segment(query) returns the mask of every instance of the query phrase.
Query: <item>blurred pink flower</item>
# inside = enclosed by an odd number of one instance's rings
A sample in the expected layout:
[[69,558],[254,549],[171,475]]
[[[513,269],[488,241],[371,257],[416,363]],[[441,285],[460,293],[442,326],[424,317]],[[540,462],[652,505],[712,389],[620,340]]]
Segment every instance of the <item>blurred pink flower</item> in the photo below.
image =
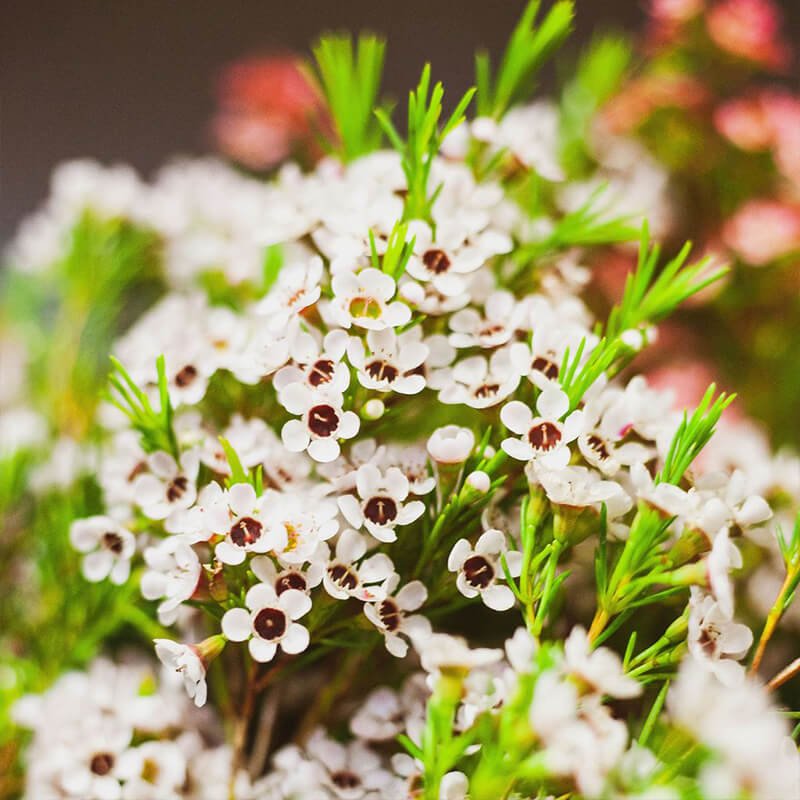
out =
[[223,153],[250,168],[260,170],[270,168],[298,150],[313,159],[319,156],[314,133],[327,125],[323,98],[304,69],[301,59],[291,53],[267,56],[246,58],[227,67],[220,76],[218,90],[220,109],[213,121],[213,130],[218,146]]
[[770,121],[760,97],[739,98],[728,101],[718,108],[714,114],[714,123],[719,133],[728,139],[739,148],[750,151],[767,150],[773,144],[773,131]]
[[674,362],[668,366],[657,368],[646,374],[649,385],[657,389],[668,391],[672,394],[673,409],[679,410],[696,408],[711,383],[717,380],[716,376],[707,362],[696,360]]
[[723,0],[708,11],[706,15],[706,22],[709,35],[716,45],[732,54],[772,69],[781,70],[786,68],[790,60],[790,50],[780,33],[782,21],[779,9],[771,0]]
[[690,19],[695,16],[703,10],[704,0],[652,0],[650,7],[650,14],[659,21],[670,23],[682,23]]
[[753,200],[746,203],[726,223],[722,232],[722,237],[725,244],[745,261],[753,265],[761,266],[800,248],[800,211],[797,207],[773,200]]

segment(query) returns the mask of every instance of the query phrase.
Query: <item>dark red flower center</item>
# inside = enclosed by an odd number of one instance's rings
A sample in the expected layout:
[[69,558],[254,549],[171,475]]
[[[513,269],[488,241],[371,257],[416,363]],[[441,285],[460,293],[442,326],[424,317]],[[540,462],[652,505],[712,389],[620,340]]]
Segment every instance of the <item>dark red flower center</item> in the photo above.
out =
[[279,608],[269,607],[260,610],[256,615],[253,622],[253,627],[256,633],[264,640],[271,641],[282,638],[287,628],[287,620],[286,615],[283,610]]

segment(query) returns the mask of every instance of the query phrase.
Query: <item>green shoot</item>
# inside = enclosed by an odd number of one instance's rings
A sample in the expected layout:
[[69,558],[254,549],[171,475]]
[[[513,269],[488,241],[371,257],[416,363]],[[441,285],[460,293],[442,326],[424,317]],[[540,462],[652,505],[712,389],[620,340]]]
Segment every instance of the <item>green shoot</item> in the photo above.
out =
[[581,365],[581,361],[586,347],[586,339],[582,339],[573,356],[567,347],[559,373],[559,379],[563,390],[570,399],[570,411],[576,408],[592,385],[604,374],[609,371],[620,355],[622,348],[622,343],[617,339],[604,338],[600,341]]
[[406,239],[408,232],[408,224],[404,222],[397,222],[394,226],[388,240],[385,252],[382,257],[378,254],[373,233],[369,232],[370,249],[372,266],[384,272],[397,280],[402,276],[413,252],[415,237],[408,241]]
[[431,77],[430,64],[425,64],[417,88],[409,93],[407,139],[403,140],[385,110],[376,108],[375,114],[391,143],[401,156],[403,169],[407,183],[404,213],[404,220],[419,219],[431,222],[431,211],[441,186],[429,194],[428,185],[433,160],[447,135],[465,120],[464,114],[476,90],[471,89],[466,92],[442,128],[439,128],[444,91],[441,83],[437,82],[431,90]]
[[561,0],[552,7],[539,25],[533,27],[541,4],[539,0],[529,0],[521,18],[514,30],[501,60],[497,73],[492,79],[490,58],[486,52],[477,53],[475,61],[477,96],[477,110],[479,115],[501,118],[512,105],[523,101],[529,97],[535,84],[534,77],[538,69],[563,42],[571,30],[574,8],[571,0]]
[[692,415],[689,419],[685,413],[682,421],[672,440],[663,468],[656,477],[656,483],[678,484],[691,464],[711,438],[723,412],[734,400],[736,396],[722,393],[712,402],[717,387],[712,383]]
[[262,268],[263,281],[262,282],[262,293],[266,295],[275,283],[277,279],[284,262],[284,253],[281,245],[276,244],[268,246],[265,250]]
[[169,396],[164,356],[157,357],[157,367],[160,409],[156,411],[145,393],[138,387],[122,364],[112,356],[111,360],[113,368],[109,378],[113,392],[109,391],[105,397],[128,417],[133,428],[139,432],[143,449],[147,452],[164,451],[179,459],[179,450],[173,426],[173,410]]
[[692,245],[688,242],[675,257],[655,276],[661,253],[659,245],[650,245],[648,225],[642,227],[639,257],[636,270],[628,275],[620,304],[612,309],[606,327],[606,335],[613,337],[621,335],[626,330],[637,329],[644,325],[660,321],[671,314],[681,303],[724,276],[729,269],[724,266],[709,274],[710,257],[704,258],[692,266],[685,266]]
[[561,120],[562,160],[570,174],[578,173],[591,160],[586,148],[588,129],[598,110],[618,89],[630,64],[632,54],[629,42],[618,35],[606,35],[596,39],[579,60],[575,76],[564,87],[561,97]]
[[313,49],[319,80],[328,104],[338,138],[336,149],[340,158],[346,162],[373,151],[379,147],[381,142],[381,130],[373,115],[373,111],[378,101],[385,54],[385,41],[373,35],[361,33],[355,46],[349,35],[337,35],[329,34],[321,37]]

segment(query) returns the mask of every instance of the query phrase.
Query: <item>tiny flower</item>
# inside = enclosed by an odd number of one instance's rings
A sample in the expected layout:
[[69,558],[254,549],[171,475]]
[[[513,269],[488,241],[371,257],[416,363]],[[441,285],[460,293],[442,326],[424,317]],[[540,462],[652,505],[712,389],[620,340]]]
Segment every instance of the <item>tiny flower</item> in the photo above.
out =
[[177,742],[169,741],[148,741],[127,750],[120,756],[117,773],[124,782],[123,795],[124,800],[140,800],[148,797],[171,798],[179,797],[181,791],[187,780],[187,763],[186,756]]
[[196,646],[182,644],[166,639],[154,639],[155,651],[158,658],[165,667],[182,675],[185,690],[198,708],[205,705],[207,697],[206,672],[207,664],[200,656]]
[[708,583],[722,613],[729,619],[733,618],[734,601],[733,588],[730,576],[730,570],[741,568],[743,563],[741,554],[734,543],[730,541],[728,528],[724,528],[718,532],[714,538],[711,551],[706,560],[706,568]]
[[349,340],[348,334],[341,330],[332,330],[322,340],[321,345],[312,333],[300,333],[293,342],[291,353],[294,364],[283,367],[274,375],[273,384],[279,393],[292,382],[303,382],[312,390],[320,389],[341,393],[348,388],[350,381],[350,371],[343,360]]
[[199,456],[191,451],[183,453],[179,465],[170,454],[160,451],[150,454],[146,460],[149,472],[140,475],[135,479],[133,490],[136,501],[148,518],[156,520],[167,519],[173,512],[186,509],[193,505],[197,496],[196,481],[199,465]]
[[403,658],[407,654],[408,644],[399,636],[403,634],[411,640],[431,635],[431,624],[424,616],[408,614],[421,607],[427,598],[427,588],[419,581],[412,581],[397,592],[400,576],[392,573],[384,582],[382,587],[384,598],[374,603],[365,603],[364,612],[370,621],[383,633],[387,650],[396,657]]
[[307,629],[295,621],[311,609],[311,599],[302,592],[290,589],[278,595],[273,587],[267,584],[260,583],[250,588],[245,598],[245,603],[250,612],[242,608],[229,609],[222,618],[222,632],[228,640],[238,642],[248,640],[248,649],[255,661],[268,662],[274,657],[278,646],[287,654],[298,654],[308,647],[310,637]]
[[486,606],[494,610],[501,611],[507,610],[513,606],[515,598],[510,588],[497,582],[506,579],[501,560],[504,556],[511,577],[519,577],[522,564],[522,553],[508,550],[505,536],[500,530],[492,529],[481,534],[473,550],[468,540],[462,538],[453,546],[448,559],[448,571],[458,572],[457,587],[465,597],[473,598],[479,595]]
[[265,556],[258,556],[252,559],[250,567],[256,576],[261,582],[271,585],[278,596],[289,589],[300,591],[306,594],[310,594],[310,590],[320,584],[323,578],[325,567],[324,562],[315,557],[319,555],[327,558],[327,550],[324,545],[318,548],[318,552],[306,569],[292,564],[278,570],[272,558]]
[[507,438],[502,443],[503,450],[512,457],[523,461],[540,460],[545,467],[560,468],[567,466],[570,459],[569,443],[579,437],[583,427],[583,412],[574,411],[568,415],[564,421],[560,421],[569,411],[569,399],[564,392],[553,387],[543,390],[540,394],[536,404],[538,416],[534,416],[529,407],[520,401],[511,401],[501,409],[501,419],[508,429],[520,435],[519,439]]
[[82,561],[82,573],[89,582],[99,582],[108,577],[112,583],[120,585],[126,582],[130,573],[130,561],[135,551],[135,540],[133,534],[113,520],[105,516],[95,516],[73,522],[70,528],[70,542],[74,548],[85,555]]
[[192,547],[179,536],[173,536],[145,549],[143,555],[148,568],[141,577],[140,586],[143,597],[148,600],[163,599],[158,608],[159,621],[165,625],[174,624],[181,604],[192,597],[198,586],[202,572],[199,558]]
[[301,419],[288,421],[282,428],[281,435],[285,447],[292,452],[300,452],[307,450],[309,455],[316,461],[325,463],[332,461],[338,457],[341,451],[338,439],[350,439],[356,435],[360,426],[359,417],[352,411],[343,411],[341,394],[313,391],[301,383],[290,383],[279,395],[279,401],[290,413],[301,415]]
[[274,548],[276,554],[283,563],[299,565],[314,559],[320,543],[326,541],[339,531],[338,510],[336,503],[331,499],[322,498],[310,504],[307,492],[290,492],[272,493],[270,501],[266,506],[263,515],[264,524],[278,543]]
[[450,317],[449,324],[452,332],[448,338],[449,343],[454,347],[463,349],[472,347],[495,348],[505,344],[510,340],[515,330],[520,313],[520,309],[511,293],[506,291],[495,291],[485,300],[484,317],[477,310],[470,308],[459,310]]
[[448,425],[443,427],[436,429],[427,442],[427,450],[433,460],[442,464],[459,464],[465,462],[474,448],[475,440],[474,434],[470,429],[456,425]]
[[332,278],[331,287],[335,296],[327,309],[333,320],[344,328],[354,325],[371,330],[379,330],[401,326],[410,321],[411,315],[410,309],[405,303],[398,301],[390,302],[397,288],[393,278],[377,269],[370,267],[357,273],[347,272],[339,272]]
[[439,400],[446,404],[463,404],[478,409],[488,408],[500,402],[514,392],[519,384],[521,375],[519,365],[512,360],[509,348],[501,348],[493,353],[490,359],[480,355],[467,357],[454,365],[437,371],[430,382],[431,387],[439,389]]
[[350,524],[357,528],[364,527],[377,539],[384,542],[391,542],[397,539],[395,526],[411,524],[423,514],[426,506],[420,501],[404,502],[409,495],[409,483],[405,476],[397,467],[389,467],[384,474],[374,464],[364,464],[359,468],[356,478],[356,487],[360,500],[351,494],[341,496],[338,500],[340,510]]
[[444,634],[435,634],[431,636],[413,644],[419,653],[423,669],[430,674],[438,672],[454,672],[463,673],[488,666],[502,659],[503,650],[483,648],[470,648],[464,639]]
[[394,565],[387,555],[378,553],[364,559],[367,549],[367,541],[366,537],[350,529],[345,529],[340,535],[336,544],[334,557],[328,561],[323,579],[323,586],[330,595],[338,599],[356,598],[365,602],[372,602],[384,598],[384,589],[379,585],[394,572]]
[[225,492],[225,507],[220,514],[219,508],[215,509],[215,519],[209,521],[215,533],[224,535],[225,539],[217,544],[214,551],[216,558],[224,564],[236,565],[244,562],[247,553],[263,553],[284,547],[286,542],[285,533],[276,528],[268,528],[265,523],[265,509],[274,498],[275,493],[269,491],[259,498],[251,484],[238,483]]
[[477,492],[484,494],[489,491],[491,484],[491,478],[487,473],[481,470],[477,470],[470,473],[465,479],[465,483]]
[[290,316],[298,314],[318,301],[321,293],[320,284],[323,272],[323,264],[320,256],[313,256],[305,263],[301,262],[285,265],[280,270],[275,284],[257,306],[256,311],[266,317],[270,326],[279,328]]
[[688,647],[692,656],[709,669],[725,686],[736,687],[745,680],[745,668],[737,661],[745,656],[753,641],[753,634],[749,627],[735,622],[725,616],[717,602],[710,596],[705,594],[696,587],[692,587],[690,605]]
[[421,374],[422,367],[429,353],[428,347],[415,336],[409,337],[405,334],[397,335],[391,328],[378,331],[368,331],[366,340],[369,351],[365,350],[363,341],[358,338],[352,338],[348,346],[348,355],[350,362],[358,371],[358,382],[367,389],[384,392],[391,391],[406,395],[417,394],[425,388],[425,376]]
[[579,626],[575,626],[564,643],[564,670],[578,678],[599,694],[622,699],[635,697],[641,694],[643,688],[637,681],[625,675],[622,663],[617,654],[607,648],[601,647],[593,649],[585,630]]

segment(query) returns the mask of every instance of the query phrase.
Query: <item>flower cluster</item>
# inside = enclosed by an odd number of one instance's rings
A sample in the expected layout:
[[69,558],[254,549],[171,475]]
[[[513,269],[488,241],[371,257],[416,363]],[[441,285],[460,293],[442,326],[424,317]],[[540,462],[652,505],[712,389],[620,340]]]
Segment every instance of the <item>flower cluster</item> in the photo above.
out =
[[[676,411],[670,394],[633,375],[630,364],[656,338],[656,324],[719,276],[681,252],[663,264],[644,227],[637,265],[607,318],[597,319],[581,295],[594,245],[613,245],[636,234],[592,188],[567,180],[566,123],[555,105],[521,102],[532,71],[570,28],[570,5],[558,2],[539,25],[531,2],[496,73],[479,57],[477,117],[461,124],[472,94],[441,119],[442,90],[426,67],[409,103],[407,138],[394,129],[385,106],[372,116],[373,81],[383,54],[373,38],[323,40],[315,54],[335,133],[331,155],[306,172],[289,163],[268,183],[211,160],[179,163],[115,196],[121,173],[76,166],[61,174],[53,199],[36,223],[43,249],[31,250],[27,229],[14,248],[25,271],[47,270],[52,248],[86,218],[123,220],[156,240],[164,292],[113,341],[112,371],[77,467],[59,482],[39,482],[43,506],[73,492],[75,502],[39,522],[61,525],[106,624],[97,636],[151,638],[166,675],[184,685],[188,700],[144,681],[135,667],[99,665],[61,678],[46,694],[17,704],[17,719],[36,732],[26,756],[28,797],[140,800],[168,798],[494,800],[499,797],[791,797],[797,793],[798,756],[788,726],[754,676],[800,581],[800,525],[791,537],[779,531],[800,500],[797,458],[758,455],[723,415],[733,398],[710,387],[694,409]],[[739,575],[756,579],[756,566],[782,581],[760,610],[733,588]],[[78,637],[75,660],[98,642]],[[795,674],[789,669],[769,683],[772,691]],[[623,191],[640,216],[648,204]]]

